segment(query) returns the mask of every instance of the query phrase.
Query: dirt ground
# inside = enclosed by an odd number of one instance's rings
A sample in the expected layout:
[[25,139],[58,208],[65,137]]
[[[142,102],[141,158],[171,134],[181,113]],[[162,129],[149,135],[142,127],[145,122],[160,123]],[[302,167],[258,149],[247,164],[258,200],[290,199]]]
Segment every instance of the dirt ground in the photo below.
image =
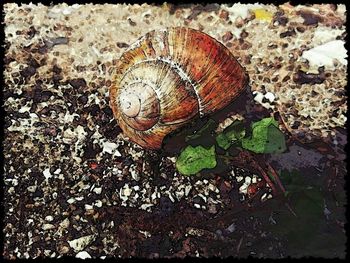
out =
[[[154,258],[163,257],[245,257],[249,256],[275,258],[311,256],[333,258],[345,258],[345,201],[344,178],[346,171],[344,147],[347,141],[345,125],[347,108],[345,91],[347,66],[345,44],[345,5],[316,5],[306,6],[245,4],[225,5],[125,5],[80,5],[4,4],[5,43],[3,103],[5,118],[3,147],[4,167],[3,206],[4,210],[4,241],[2,253],[5,259],[72,256],[81,258],[136,257]],[[253,184],[265,179],[251,170],[246,158],[246,167],[239,167],[229,162],[225,167],[191,176],[181,175],[176,169],[175,164],[179,151],[184,145],[180,135],[174,140],[167,141],[161,151],[146,150],[130,142],[123,134],[109,107],[109,88],[112,84],[116,63],[124,51],[141,36],[153,29],[161,29],[172,26],[185,26],[201,30],[224,44],[245,68],[249,76],[249,91],[233,104],[231,110],[212,116],[224,127],[234,114],[253,119],[275,116],[287,138],[287,152],[280,154],[253,155],[262,163],[270,164],[279,175],[289,197],[273,194],[268,186],[251,194]],[[194,125],[201,127],[206,119]]]

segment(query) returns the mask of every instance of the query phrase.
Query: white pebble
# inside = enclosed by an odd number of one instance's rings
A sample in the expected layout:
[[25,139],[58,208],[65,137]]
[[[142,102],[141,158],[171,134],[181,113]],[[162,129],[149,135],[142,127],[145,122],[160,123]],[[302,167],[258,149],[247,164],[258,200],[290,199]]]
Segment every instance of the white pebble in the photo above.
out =
[[139,181],[140,177],[139,179],[139,174],[134,170],[133,169],[131,170],[130,171],[132,177],[135,181]]
[[237,182],[241,182],[244,178],[243,176],[237,176],[236,179]]
[[[112,153],[117,149],[118,145],[114,143],[108,142],[104,142],[103,145],[103,152],[106,152],[110,154],[114,154]],[[119,155],[115,155],[117,156],[121,156],[120,154],[118,151]]]
[[50,174],[50,169],[48,168],[44,170],[43,173],[44,176],[47,181],[48,179],[48,178],[52,177],[51,172]]
[[34,193],[36,191],[37,187],[36,185],[32,186],[28,186],[27,189],[28,191]]
[[210,191],[215,192],[216,188],[216,186],[212,184],[208,184],[210,185],[208,187]]
[[100,188],[94,188],[93,191],[94,192],[97,194],[101,194],[102,190],[101,186]]
[[258,102],[258,103],[262,103],[262,101],[264,97],[264,96],[261,92],[255,91],[253,92],[254,98],[254,100]]
[[265,98],[269,100],[271,104],[275,99],[275,95],[273,93],[269,92],[268,91],[265,95]]
[[171,201],[174,202],[175,202],[175,200],[171,193],[169,192],[168,191],[168,196]]
[[68,243],[70,246],[72,248],[77,252],[82,250],[95,239],[95,235],[88,235],[69,241],[68,242]]
[[195,208],[200,209],[202,207],[200,205],[195,203],[194,206]]
[[65,219],[59,224],[61,228],[65,229],[66,228],[70,225],[70,222],[68,218]]
[[344,46],[345,42],[342,40],[334,40],[321,45],[320,45],[308,50],[303,52],[302,57],[303,58],[309,61],[310,65],[318,67],[323,66],[329,67],[330,69],[334,69],[334,59],[338,60],[342,65],[347,65],[347,51]]
[[192,186],[190,185],[186,185],[185,190],[185,196],[188,196],[189,193],[192,188]]
[[129,197],[131,195],[132,191],[133,190],[129,188],[125,188],[124,190],[123,188],[123,194],[124,196]]
[[156,199],[157,195],[156,191],[155,193],[154,191],[151,196],[152,201],[153,200]]
[[184,195],[184,191],[182,190],[183,191],[179,191],[175,192],[176,197],[179,201]]
[[200,197],[205,201],[203,202],[207,202],[207,197],[202,194],[198,194],[199,198]]
[[50,216],[46,216],[45,219],[47,221],[52,221],[53,220],[53,216],[49,215]]
[[70,204],[71,204],[76,202],[75,198],[71,198],[66,201]]
[[143,210],[145,210],[150,207],[154,205],[152,204],[142,204],[140,208]]
[[235,231],[235,224],[233,223],[228,227],[225,229],[231,233]]
[[85,210],[92,210],[93,208],[93,206],[88,204],[85,204]]
[[264,193],[261,197],[261,201],[264,202],[267,198],[267,193]]
[[101,200],[97,200],[95,203],[95,206],[98,207],[102,207],[102,201]]
[[79,252],[77,255],[76,253],[76,258],[84,259],[88,258],[92,258],[91,257],[86,251],[83,251]]
[[50,224],[43,224],[42,229],[44,230],[48,230],[53,229],[56,227],[54,225]]
[[147,238],[151,237],[151,233],[147,231],[145,231],[139,230],[140,233],[145,234],[143,235]]
[[255,184],[256,182],[257,184],[257,177],[255,176],[253,176],[252,180],[251,178],[251,183]]

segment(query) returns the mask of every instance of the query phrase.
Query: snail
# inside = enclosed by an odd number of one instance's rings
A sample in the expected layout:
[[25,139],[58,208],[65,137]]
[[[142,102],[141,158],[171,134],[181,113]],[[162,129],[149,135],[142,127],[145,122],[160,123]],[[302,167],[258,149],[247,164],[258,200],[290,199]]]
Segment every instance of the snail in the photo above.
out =
[[196,117],[202,117],[222,109],[232,102],[236,97],[242,93],[248,81],[248,77],[244,69],[226,47],[210,36],[200,31],[184,27],[174,27],[156,31],[152,31],[140,38],[125,51],[118,61],[113,82],[110,88],[110,106],[117,121],[124,134],[132,141],[147,149],[160,149],[165,136],[171,132],[178,129]]

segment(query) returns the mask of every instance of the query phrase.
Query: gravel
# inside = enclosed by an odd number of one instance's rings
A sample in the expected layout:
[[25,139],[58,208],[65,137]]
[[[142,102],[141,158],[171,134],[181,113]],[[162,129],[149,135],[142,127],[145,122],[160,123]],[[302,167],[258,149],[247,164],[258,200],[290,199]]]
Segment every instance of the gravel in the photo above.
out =
[[[109,104],[108,90],[113,80],[113,67],[124,50],[138,38],[150,30],[175,25],[188,26],[202,30],[225,44],[247,69],[256,102],[270,112],[280,111],[290,131],[298,137],[302,131],[306,140],[318,137],[340,144],[345,141],[334,128],[345,125],[346,99],[343,91],[346,83],[346,65],[342,64],[343,53],[336,54],[339,59],[321,68],[309,64],[302,57],[303,52],[320,45],[324,39],[345,41],[345,6],[318,5],[293,7],[288,4],[278,6],[270,5],[169,5],[71,5],[16,4],[11,3],[4,5],[5,17],[4,97],[5,123],[3,148],[4,160],[4,249],[3,256],[7,259],[68,256],[80,258],[133,257],[202,257],[252,256],[280,258],[287,255],[283,236],[275,236],[264,229],[271,219],[250,214],[252,208],[259,207],[274,198],[267,186],[258,202],[252,202],[249,192],[250,185],[261,180],[259,176],[232,166],[226,171],[198,177],[185,177],[175,170],[176,155],[145,150],[129,142],[114,119]],[[270,159],[279,165],[284,162],[284,168],[320,161],[320,156],[306,151],[302,153],[309,157],[302,161],[295,159],[297,147],[292,146],[290,152]],[[259,20],[253,10],[258,8],[263,8],[272,15],[270,20]],[[314,8],[323,10],[323,19],[312,13]],[[291,157],[297,161],[289,162]]]

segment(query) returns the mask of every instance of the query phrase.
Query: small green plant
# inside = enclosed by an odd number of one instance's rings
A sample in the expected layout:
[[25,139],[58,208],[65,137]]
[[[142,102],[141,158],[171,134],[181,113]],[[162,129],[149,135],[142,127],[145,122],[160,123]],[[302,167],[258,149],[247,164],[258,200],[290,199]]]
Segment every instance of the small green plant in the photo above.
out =
[[[182,174],[187,175],[195,174],[204,169],[210,169],[215,168],[217,155],[216,150],[220,149],[225,151],[224,155],[228,155],[228,150],[232,147],[242,148],[257,153],[283,153],[286,149],[285,139],[283,134],[278,128],[278,122],[272,117],[270,117],[251,124],[251,130],[246,130],[243,122],[236,120],[222,132],[216,135],[215,142],[205,146],[201,145],[194,147],[190,145],[184,148],[177,159],[176,166],[177,170]],[[211,119],[210,119],[203,128],[193,135],[186,136],[186,140],[189,144],[194,141],[198,141],[198,139],[205,139],[201,141],[210,142],[209,137],[212,132],[217,125],[217,123]],[[251,133],[251,137],[247,135]]]

